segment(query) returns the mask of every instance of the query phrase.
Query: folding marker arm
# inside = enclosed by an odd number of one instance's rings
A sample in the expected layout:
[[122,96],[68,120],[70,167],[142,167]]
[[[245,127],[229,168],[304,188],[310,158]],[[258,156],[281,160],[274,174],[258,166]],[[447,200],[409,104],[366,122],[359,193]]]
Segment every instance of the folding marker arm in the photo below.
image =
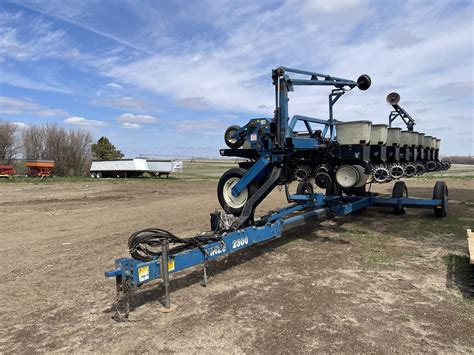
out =
[[[371,84],[371,78],[367,75],[361,75],[356,81],[335,77],[325,74],[283,67],[279,67],[272,70],[272,77],[275,88],[275,99],[276,107],[274,120],[276,124],[277,130],[276,138],[275,142],[277,147],[285,147],[285,138],[291,136],[291,132],[289,132],[288,127],[289,116],[288,115],[288,92],[293,91],[293,85],[304,86],[332,86],[336,88],[329,96],[329,102],[330,110],[327,125],[330,126],[331,138],[333,138],[334,131],[332,126],[334,122],[333,115],[333,106],[340,97],[347,91],[357,87],[361,90],[367,90]],[[310,77],[309,79],[300,79],[290,78],[287,73],[306,75]]]
[[408,131],[413,131],[415,124],[416,124],[414,119],[401,107],[397,104],[392,105],[393,109],[395,110],[391,112],[389,116],[389,127],[391,127],[392,122],[398,117],[399,117],[403,120],[407,127]]
[[390,128],[392,123],[398,116],[402,119],[406,125],[409,131],[413,131],[414,125],[415,125],[415,121],[403,108],[399,106],[400,99],[400,95],[395,92],[391,92],[393,93],[388,94],[386,99],[387,103],[391,105],[394,109],[394,111],[391,111],[389,115],[389,126]]

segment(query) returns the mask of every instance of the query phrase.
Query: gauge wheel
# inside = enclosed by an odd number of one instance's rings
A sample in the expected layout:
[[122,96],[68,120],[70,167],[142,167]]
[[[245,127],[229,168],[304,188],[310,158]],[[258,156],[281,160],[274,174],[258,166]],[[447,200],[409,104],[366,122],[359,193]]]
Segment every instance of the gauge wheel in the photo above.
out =
[[241,147],[243,144],[243,139],[239,136],[237,136],[233,137],[233,134],[238,131],[241,127],[237,125],[232,125],[226,129],[224,136],[224,138],[226,145],[230,148],[236,149]]
[[217,190],[218,199],[221,206],[224,210],[236,216],[240,215],[248,199],[256,192],[257,188],[255,184],[250,184],[237,196],[232,196],[232,189],[240,180],[245,174],[247,170],[240,168],[232,168],[224,173],[221,177],[218,183]]
[[313,194],[314,192],[314,188],[311,182],[307,180],[306,181],[302,181],[298,183],[296,191],[296,194]]
[[433,195],[433,199],[438,199],[442,200],[442,204],[438,206],[435,206],[434,209],[435,216],[441,218],[446,216],[447,215],[448,205],[448,189],[446,183],[443,181],[437,181],[434,187]]
[[[397,181],[394,185],[393,187],[392,194],[392,198],[407,198],[408,196],[408,191],[405,182],[401,181]],[[393,208],[396,215],[402,215],[406,213],[406,211],[405,207],[401,207],[395,206]]]

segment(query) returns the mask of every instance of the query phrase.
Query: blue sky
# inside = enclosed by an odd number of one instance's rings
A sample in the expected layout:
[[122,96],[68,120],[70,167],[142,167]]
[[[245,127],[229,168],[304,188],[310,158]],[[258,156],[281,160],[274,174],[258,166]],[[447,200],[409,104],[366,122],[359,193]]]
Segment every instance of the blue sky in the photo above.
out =
[[[373,86],[366,92],[355,90],[346,94],[337,104],[334,115],[340,120],[367,119],[379,123],[386,123],[390,108],[384,100],[389,91],[398,91],[402,98],[401,105],[417,120],[416,130],[442,138],[442,152],[446,154],[474,154],[473,132],[474,128],[473,109],[474,1],[371,1],[367,0],[297,1],[120,1],[0,0],[0,119],[25,124],[57,123],[67,127],[90,130],[96,140],[104,134],[130,158],[141,154],[199,156],[216,156],[224,144],[222,136],[226,127],[233,124],[243,125],[252,117],[272,117],[274,101],[270,70],[281,65],[354,79],[364,72],[372,76]],[[291,94],[290,113],[327,118],[327,87],[299,87]]]

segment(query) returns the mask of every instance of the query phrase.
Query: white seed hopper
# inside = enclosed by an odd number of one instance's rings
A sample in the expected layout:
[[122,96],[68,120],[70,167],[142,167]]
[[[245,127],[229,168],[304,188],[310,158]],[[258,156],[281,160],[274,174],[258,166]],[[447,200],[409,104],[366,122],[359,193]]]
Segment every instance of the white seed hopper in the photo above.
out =
[[336,131],[337,135],[336,139],[338,143],[342,145],[346,145],[361,144],[366,145],[370,143],[372,121],[351,121],[349,122],[338,122],[336,125]]
[[401,135],[401,128],[395,127],[393,128],[388,128],[387,133],[387,145],[390,146],[398,146],[400,145]]
[[409,131],[401,131],[400,146],[405,147],[407,147],[411,146],[411,132]]
[[432,136],[426,136],[425,134],[424,138],[423,143],[424,148],[429,148],[427,149],[431,148],[431,142]]
[[423,133],[418,133],[418,139],[417,146],[423,146],[424,144],[424,138],[425,134]]
[[388,125],[384,124],[372,124],[371,128],[370,143],[370,144],[374,145],[381,144],[385,145],[387,142],[387,137]]

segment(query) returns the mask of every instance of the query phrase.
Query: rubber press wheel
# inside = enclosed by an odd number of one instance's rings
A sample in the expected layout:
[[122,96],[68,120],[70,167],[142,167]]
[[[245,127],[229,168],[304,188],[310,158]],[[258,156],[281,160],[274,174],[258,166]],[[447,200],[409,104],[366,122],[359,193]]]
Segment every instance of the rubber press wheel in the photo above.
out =
[[224,138],[226,145],[230,148],[236,149],[241,147],[243,145],[243,141],[241,137],[240,136],[234,137],[232,137],[233,134],[238,131],[241,127],[237,125],[232,125],[226,129],[224,136]]
[[[408,191],[405,182],[401,181],[397,181],[394,185],[393,187],[392,194],[392,198],[407,198],[408,196]],[[406,213],[406,211],[405,207],[399,207],[397,206],[393,208],[396,215],[402,215]]]
[[448,205],[448,189],[446,183],[443,181],[437,181],[434,187],[433,194],[433,199],[440,199],[443,201],[441,206],[435,206],[434,209],[435,216],[441,218],[446,216],[447,215]]
[[313,194],[314,192],[314,188],[311,182],[309,181],[302,181],[298,183],[296,191],[296,194]]
[[232,168],[224,173],[221,177],[218,183],[217,190],[218,199],[221,206],[224,210],[236,216],[240,215],[248,199],[256,192],[257,188],[253,183],[249,185],[237,196],[232,196],[232,189],[240,180],[245,174],[247,170],[240,168]]

